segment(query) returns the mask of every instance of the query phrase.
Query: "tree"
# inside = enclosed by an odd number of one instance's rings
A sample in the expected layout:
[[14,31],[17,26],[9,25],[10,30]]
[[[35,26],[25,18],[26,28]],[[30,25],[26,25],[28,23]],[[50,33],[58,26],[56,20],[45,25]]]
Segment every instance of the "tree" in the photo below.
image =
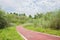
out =
[[37,19],[37,15],[34,15],[34,19]]
[[43,13],[39,13],[41,14],[37,13],[35,16],[34,14],[34,19],[41,18],[43,15]]
[[7,22],[6,18],[5,17],[5,12],[1,10],[0,11],[0,29],[6,27],[8,23]]
[[29,14],[29,18],[32,18],[31,14],[30,16]]

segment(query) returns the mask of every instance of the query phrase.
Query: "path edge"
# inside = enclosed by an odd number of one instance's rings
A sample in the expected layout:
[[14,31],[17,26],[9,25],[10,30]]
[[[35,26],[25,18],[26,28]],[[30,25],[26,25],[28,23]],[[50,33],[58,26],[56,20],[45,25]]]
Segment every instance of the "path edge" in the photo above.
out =
[[17,31],[18,34],[23,38],[25,39],[23,40],[29,40],[27,38],[23,36],[20,32]]
[[[40,33],[45,35],[49,35],[49,36],[58,37],[60,38],[60,36],[58,36],[53,34],[48,34],[48,33],[38,32],[38,31],[30,30],[30,31],[32,31],[32,32]],[[28,28],[27,30],[29,30]],[[25,28],[26,29],[26,28]]]

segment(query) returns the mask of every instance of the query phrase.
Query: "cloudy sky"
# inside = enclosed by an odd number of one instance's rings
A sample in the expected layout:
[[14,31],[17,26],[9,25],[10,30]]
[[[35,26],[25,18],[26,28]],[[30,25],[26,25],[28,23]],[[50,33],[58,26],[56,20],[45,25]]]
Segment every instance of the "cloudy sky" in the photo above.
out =
[[30,14],[33,15],[38,12],[45,12],[55,10],[60,8],[60,0],[0,0],[0,7],[8,12],[12,12],[25,13],[28,15]]

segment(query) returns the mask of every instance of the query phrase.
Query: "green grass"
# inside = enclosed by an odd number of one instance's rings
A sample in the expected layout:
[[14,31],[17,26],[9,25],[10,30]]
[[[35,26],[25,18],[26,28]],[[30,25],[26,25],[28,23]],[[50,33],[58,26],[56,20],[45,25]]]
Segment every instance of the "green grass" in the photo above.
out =
[[35,27],[32,25],[28,25],[24,26],[24,27],[30,30],[36,31],[44,33],[51,34],[55,35],[60,36],[60,30],[55,30],[48,28],[47,28]]
[[13,27],[9,27],[2,29],[0,29],[0,40],[23,40],[23,38],[17,33],[16,28],[14,25]]

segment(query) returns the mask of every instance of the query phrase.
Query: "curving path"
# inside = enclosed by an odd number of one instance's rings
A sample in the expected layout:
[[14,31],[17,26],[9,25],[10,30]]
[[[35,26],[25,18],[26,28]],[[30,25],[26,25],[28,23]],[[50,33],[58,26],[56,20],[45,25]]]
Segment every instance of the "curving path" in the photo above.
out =
[[16,29],[19,34],[25,39],[23,40],[60,40],[60,36],[57,36],[46,34],[38,32],[31,31],[26,29],[21,26],[17,26]]

